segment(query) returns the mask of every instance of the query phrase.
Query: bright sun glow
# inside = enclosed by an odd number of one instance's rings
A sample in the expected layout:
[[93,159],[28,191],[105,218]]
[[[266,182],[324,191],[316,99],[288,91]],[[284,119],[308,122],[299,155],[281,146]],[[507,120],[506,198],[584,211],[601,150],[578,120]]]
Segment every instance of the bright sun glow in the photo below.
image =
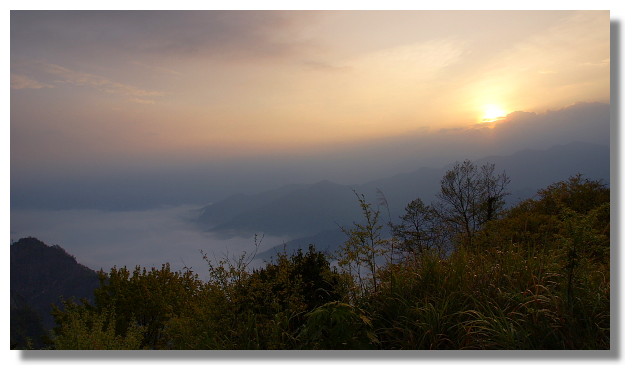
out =
[[500,107],[496,105],[487,105],[484,109],[483,118],[483,122],[492,122],[500,119],[506,116],[507,112]]

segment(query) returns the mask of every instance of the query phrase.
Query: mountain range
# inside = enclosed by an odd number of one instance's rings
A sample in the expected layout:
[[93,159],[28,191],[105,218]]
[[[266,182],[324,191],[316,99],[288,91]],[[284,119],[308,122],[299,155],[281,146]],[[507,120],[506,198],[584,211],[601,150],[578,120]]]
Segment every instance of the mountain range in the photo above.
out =
[[[205,230],[212,232],[220,237],[251,236],[255,233],[263,233],[276,236],[287,236],[293,239],[259,254],[266,259],[282,249],[306,248],[310,243],[323,251],[333,251],[345,238],[339,229],[361,219],[356,193],[364,195],[367,201],[377,207],[378,197],[388,205],[381,210],[396,222],[406,204],[419,197],[425,202],[433,201],[438,191],[441,178],[452,165],[443,168],[423,168],[407,173],[403,173],[357,185],[343,185],[328,181],[321,181],[314,184],[290,185],[253,195],[235,195],[200,209],[197,223]],[[498,173],[504,171],[510,178],[508,204],[513,204],[533,196],[540,189],[579,173],[590,179],[601,179],[609,185],[610,179],[610,147],[601,145],[577,142],[541,150],[523,150],[510,155],[489,157],[473,161],[477,164],[494,163]]]

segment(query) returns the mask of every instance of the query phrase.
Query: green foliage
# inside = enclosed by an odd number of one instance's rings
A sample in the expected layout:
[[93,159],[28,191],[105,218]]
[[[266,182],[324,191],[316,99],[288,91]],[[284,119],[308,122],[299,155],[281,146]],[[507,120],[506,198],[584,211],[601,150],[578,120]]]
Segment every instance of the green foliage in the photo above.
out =
[[284,304],[288,307],[294,306],[302,311],[311,310],[330,301],[342,299],[342,292],[339,287],[340,279],[339,275],[331,269],[325,254],[317,252],[313,246],[309,246],[309,251],[304,254],[301,249],[293,253],[290,257],[285,254],[279,254],[276,262],[268,265],[263,269],[254,271],[252,279],[270,287],[270,298],[275,298],[276,305]]
[[[508,244],[525,244],[533,248],[547,248],[556,249],[561,247],[562,237],[571,235],[564,232],[570,232],[577,224],[570,226],[564,223],[576,216],[581,220],[584,216],[588,216],[585,230],[603,238],[604,250],[608,252],[610,232],[610,190],[599,181],[592,181],[585,179],[580,175],[576,175],[565,181],[555,183],[546,188],[539,191],[537,199],[531,199],[521,202],[504,213],[503,217],[488,225],[476,235],[476,240],[472,244],[477,248],[491,248]],[[597,259],[608,261],[608,254],[595,254]]]
[[331,302],[322,306],[307,314],[308,320],[300,335],[306,349],[372,349],[374,345],[379,343],[373,331],[371,320],[363,310],[345,303],[339,302]]
[[[246,254],[234,261],[209,262],[211,279],[205,283],[189,271],[171,272],[169,265],[149,270],[117,268],[101,275],[101,285],[95,292],[95,305],[68,303],[56,310],[55,349],[438,349],[610,349],[610,213],[609,190],[599,182],[576,176],[540,191],[536,198],[524,201],[504,212],[500,211],[498,197],[493,206],[477,204],[472,214],[480,218],[478,224],[470,227],[470,241],[459,240],[450,246],[442,230],[447,223],[437,210],[419,200],[409,203],[400,225],[392,227],[395,239],[382,238],[380,214],[358,194],[364,221],[345,231],[349,237],[338,256],[341,273],[331,266],[325,255],[311,248],[288,255],[283,253],[260,269],[251,269]],[[501,189],[507,179],[493,176],[493,168],[474,169],[469,170]],[[407,256],[398,262],[384,262],[390,245]],[[466,233],[458,231],[455,235],[464,240]],[[491,196],[503,197],[500,189]]]
[[306,313],[323,304],[341,299],[343,290],[340,275],[332,270],[325,255],[317,251],[311,246],[306,254],[299,250],[290,255],[279,254],[275,262],[267,264],[264,268],[248,271],[244,256],[233,263],[226,259],[215,265],[210,264],[210,271],[212,278],[191,310],[169,322],[167,330],[175,348],[184,349],[290,349],[297,348],[299,344],[298,334],[306,321]]
[[[135,349],[147,348],[152,349],[166,349],[170,347],[170,340],[164,333],[164,326],[173,316],[178,316],[189,309],[200,292],[202,284],[191,271],[181,272],[172,272],[167,264],[160,269],[153,268],[149,270],[137,267],[131,274],[126,267],[112,269],[109,274],[100,272],[100,287],[95,290],[95,304],[91,305],[86,302],[80,304],[66,303],[63,310],[57,308],[53,313],[57,324],[55,332],[56,342],[65,345],[84,345],[84,341],[77,341],[76,336],[82,339],[89,338],[100,345],[112,345],[120,340],[127,344],[137,343],[138,332],[142,332],[142,338]],[[130,332],[134,333],[134,340],[126,341]]]
[[598,180],[591,180],[584,178],[580,173],[565,181],[557,182],[538,192],[540,205],[540,210],[547,214],[558,215],[563,207],[565,207],[582,214],[587,213],[605,203],[610,202],[610,191],[605,184]]
[[610,344],[610,286],[609,266],[610,250],[609,231],[610,223],[608,191],[601,183],[582,179],[577,176],[541,191],[538,199],[525,201],[503,214],[500,219],[488,222],[484,229],[474,233],[474,240],[446,257],[429,254],[395,265],[391,271],[393,284],[367,303],[367,310],[373,319],[378,338],[383,349],[608,349]]
[[588,276],[576,284],[575,307],[567,303],[567,279],[561,259],[554,253],[530,253],[524,248],[510,246],[506,251],[484,252],[455,252],[446,259],[420,261],[418,267],[401,266],[394,272],[396,284],[390,294],[387,289],[368,303],[368,310],[375,323],[377,335],[382,349],[607,349],[609,341],[609,292],[608,275],[586,266],[578,274]]
[[112,312],[107,310],[98,311],[85,304],[81,306],[68,301],[64,306],[64,311],[57,309],[54,313],[58,323],[53,341],[54,347],[59,350],[133,350],[142,348],[142,342],[145,329],[132,322],[121,335],[116,332],[115,323]]
[[120,269],[113,268],[108,276],[104,272],[100,276],[101,286],[95,292],[95,302],[99,312],[112,310],[115,321],[115,329],[117,333],[122,335],[132,322],[145,328],[143,345],[155,349],[167,348],[168,342],[167,338],[163,337],[163,328],[166,322],[173,316],[178,316],[189,309],[200,291],[202,284],[198,277],[190,271],[176,272],[171,271],[169,264],[165,264],[159,269],[153,268],[149,270],[138,267],[131,273],[124,267]]

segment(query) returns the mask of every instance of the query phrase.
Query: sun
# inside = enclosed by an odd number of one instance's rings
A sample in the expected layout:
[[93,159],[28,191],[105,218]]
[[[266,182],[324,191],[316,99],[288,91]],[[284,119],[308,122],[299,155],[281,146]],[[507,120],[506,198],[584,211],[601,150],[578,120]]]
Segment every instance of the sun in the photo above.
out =
[[499,120],[503,118],[507,115],[507,112],[499,106],[497,105],[491,104],[485,106],[484,109],[482,120],[484,122],[491,122]]

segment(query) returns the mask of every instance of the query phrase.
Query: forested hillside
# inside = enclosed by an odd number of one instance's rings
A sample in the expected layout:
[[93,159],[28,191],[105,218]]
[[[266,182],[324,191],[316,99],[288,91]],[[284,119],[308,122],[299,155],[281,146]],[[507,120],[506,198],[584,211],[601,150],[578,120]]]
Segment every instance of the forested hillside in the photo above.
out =
[[[117,268],[101,275],[94,303],[71,303],[54,313],[57,325],[51,338],[55,349],[610,349],[610,191],[601,181],[589,180],[579,175],[543,188],[535,197],[503,209],[510,178],[491,164],[477,165],[467,160],[450,168],[442,178],[438,194],[433,201],[414,200],[408,204],[403,215],[392,222],[377,209],[385,202],[371,203],[361,193],[357,196],[363,220],[342,228],[347,240],[332,258],[313,247],[280,255],[265,267],[253,270],[248,266],[252,255],[246,254],[237,261],[209,262],[209,281],[204,281],[189,270],[175,271],[168,265],[153,270]],[[391,236],[384,236],[384,227],[389,227]]]

